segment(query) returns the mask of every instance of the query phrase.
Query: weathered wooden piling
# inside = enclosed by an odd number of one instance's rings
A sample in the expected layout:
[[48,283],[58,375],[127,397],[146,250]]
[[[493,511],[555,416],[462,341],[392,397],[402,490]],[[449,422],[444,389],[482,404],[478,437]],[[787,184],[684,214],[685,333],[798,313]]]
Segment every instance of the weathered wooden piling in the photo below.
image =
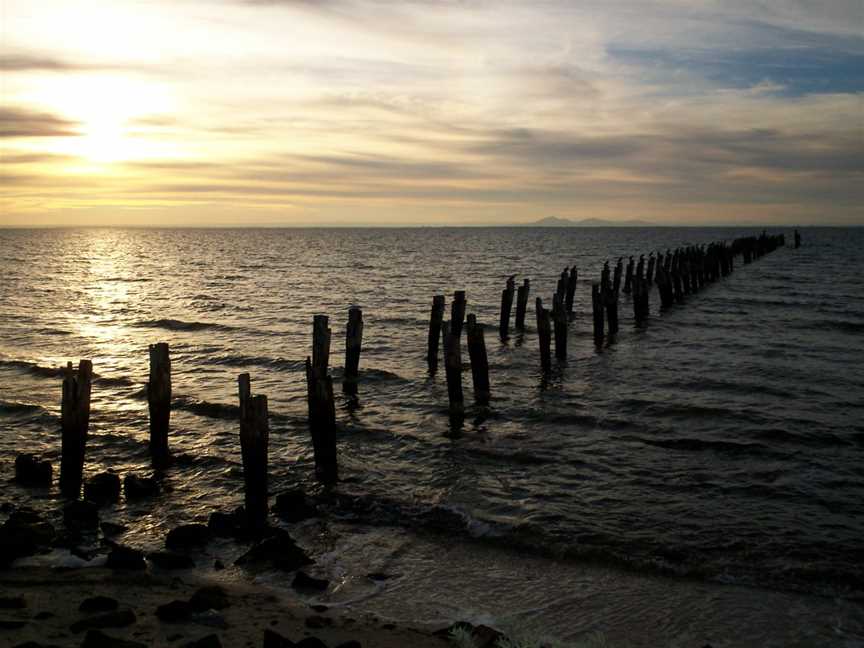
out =
[[61,444],[61,469],[59,483],[61,491],[65,496],[77,499],[81,489],[86,442],[89,426],[91,389],[92,389],[92,363],[88,360],[80,360],[77,373],[73,371],[72,362],[67,364],[62,385],[61,418],[62,439]]
[[517,300],[515,322],[515,328],[519,331],[524,331],[525,325],[525,318],[530,290],[530,280],[525,278],[522,285],[517,288]]
[[359,375],[359,363],[362,345],[363,327],[362,310],[358,307],[351,307],[349,311],[349,316],[346,331],[345,367],[343,381],[343,390],[347,395],[357,395],[357,386]]
[[614,293],[611,287],[607,289],[601,285],[601,296],[602,304],[605,308],[606,319],[608,324],[608,331],[610,336],[614,336],[619,330],[618,313],[618,295]]
[[794,249],[799,249],[801,244],[801,237],[800,233],[796,228],[794,231]]
[[502,341],[509,339],[509,327],[512,308],[515,291],[515,275],[511,275],[507,280],[505,289],[502,291],[500,316],[499,325],[499,336]]
[[489,370],[487,353],[485,343],[483,326],[477,323],[475,314],[469,314],[467,318],[466,329],[468,350],[470,359],[475,401],[478,406],[485,406],[489,404],[490,396]]
[[427,350],[427,362],[430,373],[434,373],[437,369],[439,344],[441,337],[441,327],[443,320],[445,305],[445,296],[436,294],[433,298],[430,316]]
[[649,290],[647,282],[644,278],[638,278],[634,280],[633,293],[633,306],[634,316],[637,326],[642,325],[649,315],[650,310],[649,303]]
[[240,436],[245,492],[244,502],[247,521],[251,530],[259,533],[267,528],[268,504],[268,457],[269,429],[267,397],[262,395],[252,396],[250,376],[247,372],[238,377],[240,412]]
[[315,315],[313,322],[313,343],[312,358],[306,357],[307,392],[308,406],[308,420],[314,448],[316,478],[325,483],[335,483],[338,479],[336,439],[335,405],[333,391],[332,379],[328,374],[331,332],[328,326],[328,317],[323,315]]
[[622,263],[622,259],[620,256],[614,269],[613,280],[613,290],[616,295],[620,294],[621,286],[622,272],[623,268]]
[[554,327],[555,345],[555,353],[556,359],[563,361],[567,359],[567,328],[568,316],[560,295],[556,294],[553,299],[553,303],[552,318]]
[[644,255],[640,255],[635,272],[635,276],[636,280],[640,280],[644,278],[644,274],[645,262]]
[[634,267],[634,261],[632,256],[630,256],[628,262],[626,269],[623,291],[626,294],[630,294],[632,291],[632,283]]
[[171,365],[169,351],[169,345],[165,343],[158,343],[149,346],[149,379],[147,385],[147,392],[149,415],[149,427],[150,435],[149,448],[153,462],[159,464],[164,463],[169,457],[168,435],[170,423],[172,388],[171,377]]
[[462,384],[462,367],[460,337],[453,331],[451,322],[443,322],[443,339],[446,379],[448,391],[449,409],[451,416],[460,416],[464,414],[464,398]]
[[551,368],[551,324],[549,311],[543,307],[541,298],[537,296],[535,303],[536,325],[537,329],[542,370],[547,373]]
[[450,318],[451,332],[460,340],[466,313],[466,294],[464,290],[454,291],[453,301],[451,305],[451,320]]
[[575,318],[574,307],[575,292],[577,287],[578,279],[578,270],[574,264],[570,269],[567,280],[565,302],[565,308],[568,320],[572,321]]
[[595,344],[599,346],[602,345],[604,337],[604,307],[601,286],[596,282],[592,284],[592,309],[593,331]]
[[655,264],[656,260],[653,252],[650,252],[648,260],[646,274],[646,279],[649,285],[653,285],[654,272]]

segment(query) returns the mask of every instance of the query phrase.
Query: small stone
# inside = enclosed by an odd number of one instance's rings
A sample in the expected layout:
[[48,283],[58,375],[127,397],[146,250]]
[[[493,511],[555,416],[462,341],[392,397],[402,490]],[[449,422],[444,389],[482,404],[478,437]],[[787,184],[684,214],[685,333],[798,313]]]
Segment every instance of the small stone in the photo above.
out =
[[309,502],[303,490],[298,488],[294,488],[278,494],[273,509],[276,514],[282,519],[288,522],[299,522],[319,515],[315,506]]
[[302,571],[298,571],[293,580],[291,586],[297,590],[303,590],[324,591],[328,588],[329,584],[328,580],[314,578]]
[[148,648],[145,644],[109,636],[97,630],[88,631],[80,648]]
[[158,481],[151,477],[141,477],[135,474],[128,474],[124,477],[123,484],[124,497],[128,500],[132,500],[155,496],[159,494],[160,490],[160,486]]
[[217,585],[203,587],[199,589],[194,593],[189,602],[193,610],[197,612],[202,612],[210,609],[217,610],[222,610],[230,605],[227,595],[223,588]]
[[238,528],[237,519],[233,514],[216,511],[211,513],[208,519],[208,527],[214,537],[233,537],[237,534]]
[[116,545],[109,553],[107,557],[106,566],[111,569],[126,570],[141,570],[146,569],[146,561],[145,563],[143,552],[139,550],[121,545]]
[[13,597],[0,597],[0,609],[24,609],[27,605],[26,600],[21,596],[15,596]]
[[179,526],[173,529],[167,534],[165,544],[167,549],[172,550],[180,550],[191,547],[197,547],[204,546],[210,539],[211,535],[208,527],[202,524],[189,524]]
[[221,642],[218,636],[214,634],[211,634],[195,641],[184,644],[183,648],[222,648]]
[[34,510],[23,508],[12,512],[8,519],[0,527],[0,566],[7,565],[17,558],[32,555],[44,547],[52,543],[56,536],[54,527],[42,519]]
[[98,507],[93,502],[77,500],[66,505],[63,510],[63,517],[66,527],[75,529],[88,528],[97,528],[99,521]]
[[281,529],[271,529],[272,535],[252,547],[234,562],[238,565],[244,565],[262,562],[270,563],[273,567],[285,571],[294,571],[313,562],[308,556],[294,541],[287,532]]
[[84,484],[84,498],[99,505],[115,502],[119,499],[121,485],[119,476],[113,473],[107,472],[103,472],[94,476]]
[[191,615],[193,611],[191,605],[186,601],[176,600],[160,606],[156,609],[156,615],[161,621],[171,623],[181,622],[187,620]]
[[52,483],[52,466],[50,462],[41,458],[39,455],[27,454],[19,454],[15,460],[15,481],[24,486],[43,487],[50,487]]
[[214,570],[220,571],[225,569],[225,565],[224,564],[221,560],[217,559],[214,562],[213,566]]
[[81,612],[90,614],[100,612],[106,612],[116,610],[119,605],[116,599],[105,596],[99,595],[97,596],[88,598],[81,602],[79,606],[79,611]]
[[147,555],[148,560],[160,568],[165,570],[184,569],[194,568],[195,564],[192,558],[184,554],[172,551],[157,551]]
[[77,621],[70,626],[70,630],[74,633],[79,633],[85,630],[124,627],[134,624],[136,621],[136,615],[130,610],[123,610],[102,614]]

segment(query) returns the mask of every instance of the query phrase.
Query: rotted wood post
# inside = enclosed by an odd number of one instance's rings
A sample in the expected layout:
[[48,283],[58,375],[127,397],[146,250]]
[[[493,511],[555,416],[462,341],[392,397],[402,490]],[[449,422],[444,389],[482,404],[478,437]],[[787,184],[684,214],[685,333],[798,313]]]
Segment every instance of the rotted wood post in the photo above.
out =
[[542,299],[538,297],[535,301],[536,324],[538,335],[539,347],[541,362],[541,367],[544,372],[549,372],[551,369],[551,328],[550,314],[548,309],[543,308]]
[[147,386],[150,438],[149,445],[152,461],[157,464],[165,463],[169,456],[168,435],[170,423],[172,388],[171,377],[171,365],[168,343],[158,343],[149,346],[149,379]]
[[509,327],[515,290],[515,275],[511,275],[507,280],[506,287],[502,292],[501,299],[501,305],[499,325],[499,336],[502,341],[509,339]]
[[466,330],[467,336],[467,343],[470,359],[475,401],[478,406],[487,406],[490,401],[490,389],[488,360],[485,342],[483,326],[477,323],[475,314],[469,314],[467,318]]
[[61,470],[59,481],[60,489],[64,496],[78,499],[83,478],[83,470],[86,442],[89,426],[91,390],[92,386],[92,363],[88,360],[80,360],[77,373],[74,372],[71,361],[67,364],[62,385],[61,418],[62,442]]
[[363,327],[362,310],[358,307],[351,307],[349,311],[349,316],[346,331],[345,367],[343,381],[343,392],[349,395],[356,395],[359,375],[359,363],[362,345]]
[[[608,331],[610,336],[614,336],[619,331],[618,314],[618,295],[610,288],[606,288],[601,285],[601,296],[602,304],[605,308],[606,319],[608,324]],[[592,304],[593,302],[593,292],[592,294]]]
[[592,283],[592,299],[593,331],[595,344],[599,346],[602,345],[604,337],[604,309],[603,298],[600,284],[596,283]]
[[572,321],[575,317],[574,306],[575,293],[578,280],[578,272],[576,266],[571,266],[567,280],[565,306],[568,320]]
[[626,269],[623,291],[626,294],[630,294],[632,291],[632,284],[634,265],[634,261],[632,255],[629,259]]
[[466,294],[463,289],[462,291],[454,291],[453,301],[451,305],[451,331],[460,340],[466,313]]
[[[569,268],[565,267],[560,276],[556,286],[556,291],[554,297],[560,300],[562,307],[565,303],[566,297],[567,285],[569,277]],[[553,299],[553,305],[554,303],[554,298]]]
[[515,322],[515,328],[519,331],[524,331],[525,325],[525,318],[530,290],[530,280],[525,278],[522,285],[517,288],[517,300]]
[[656,259],[655,261],[654,252],[650,252],[648,260],[646,274],[646,279],[649,285],[653,285],[654,270]]
[[637,281],[643,279],[644,277],[645,262],[644,255],[640,255],[636,268],[635,277]]
[[306,357],[307,393],[309,426],[313,444],[316,478],[323,483],[335,483],[338,479],[335,410],[332,379],[328,374],[331,332],[328,326],[328,317],[323,315],[315,315],[313,322],[313,343],[312,358]]
[[448,391],[449,410],[451,416],[462,416],[464,412],[464,397],[462,385],[462,369],[460,337],[451,329],[451,322],[443,322],[443,340],[446,378]]
[[620,293],[621,287],[622,272],[623,268],[622,263],[622,259],[620,256],[614,269],[613,280],[613,290],[616,295]]
[[552,318],[554,327],[555,343],[555,353],[556,359],[563,361],[567,359],[567,313],[565,309],[560,295],[556,294],[553,299],[553,305]]
[[794,249],[799,249],[801,244],[801,237],[800,233],[797,229],[795,230],[794,231]]
[[438,365],[438,356],[439,344],[441,337],[441,329],[445,308],[445,297],[442,295],[435,295],[433,299],[431,310],[428,336],[427,353],[427,362],[430,373],[435,373]]
[[251,530],[258,533],[267,528],[268,504],[268,457],[269,429],[267,396],[262,395],[252,396],[250,376],[247,372],[238,377],[240,409],[240,438],[245,490],[244,498],[247,521]]

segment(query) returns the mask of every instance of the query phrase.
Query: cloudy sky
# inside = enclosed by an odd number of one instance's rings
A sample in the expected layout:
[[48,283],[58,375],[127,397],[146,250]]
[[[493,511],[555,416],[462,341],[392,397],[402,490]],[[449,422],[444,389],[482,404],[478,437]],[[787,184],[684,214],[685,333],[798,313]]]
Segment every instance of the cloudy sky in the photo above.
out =
[[529,3],[503,0],[0,0],[0,150],[2,170],[0,225],[99,224],[215,225],[498,224],[525,222],[543,217],[644,219],[666,224],[864,224],[864,2],[857,0],[538,0]]

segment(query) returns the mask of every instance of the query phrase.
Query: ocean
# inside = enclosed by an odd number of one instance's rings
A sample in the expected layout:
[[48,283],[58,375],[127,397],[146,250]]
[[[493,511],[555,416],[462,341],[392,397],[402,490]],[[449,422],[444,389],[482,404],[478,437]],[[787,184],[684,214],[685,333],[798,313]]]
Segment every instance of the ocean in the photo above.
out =
[[[17,452],[39,452],[59,466],[60,366],[91,358],[95,374],[85,476],[107,470],[148,474],[147,344],[169,342],[173,367],[172,451],[187,456],[163,475],[169,491],[152,500],[108,506],[101,517],[129,526],[121,541],[147,550],[161,546],[169,528],[241,505],[243,484],[238,433],[237,374],[250,372],[254,393],[268,395],[270,411],[270,477],[272,493],[297,485],[316,493],[307,411],[304,358],[311,353],[312,315],[330,316],[341,479],[324,518],[287,527],[315,557],[332,587],[314,600],[401,621],[443,625],[459,619],[492,622],[573,640],[595,631],[627,645],[690,645],[711,639],[716,646],[864,646],[864,291],[861,280],[864,228],[803,228],[801,249],[792,249],[790,228],[785,246],[735,271],[663,313],[654,289],[646,325],[634,327],[631,305],[621,301],[621,331],[613,343],[597,349],[591,330],[591,289],[606,260],[760,233],[756,228],[656,228],[181,229],[61,229],[0,231],[0,478],[11,478]],[[431,376],[425,360],[432,295],[446,294],[448,315],[454,290],[466,290],[468,311],[486,326],[492,400],[489,411],[473,407],[467,349],[463,348],[466,418],[460,426],[449,418],[443,365]],[[580,272],[566,358],[545,377],[540,370],[533,301],[539,295],[549,307],[560,271],[574,263]],[[497,334],[501,289],[513,274],[532,280],[526,331],[502,343]],[[341,394],[345,324],[352,305],[362,306],[365,325],[357,400]],[[59,517],[60,495],[8,485],[1,499]],[[238,550],[226,542],[207,547],[208,557],[230,556]],[[258,575],[278,584],[284,575]]]

